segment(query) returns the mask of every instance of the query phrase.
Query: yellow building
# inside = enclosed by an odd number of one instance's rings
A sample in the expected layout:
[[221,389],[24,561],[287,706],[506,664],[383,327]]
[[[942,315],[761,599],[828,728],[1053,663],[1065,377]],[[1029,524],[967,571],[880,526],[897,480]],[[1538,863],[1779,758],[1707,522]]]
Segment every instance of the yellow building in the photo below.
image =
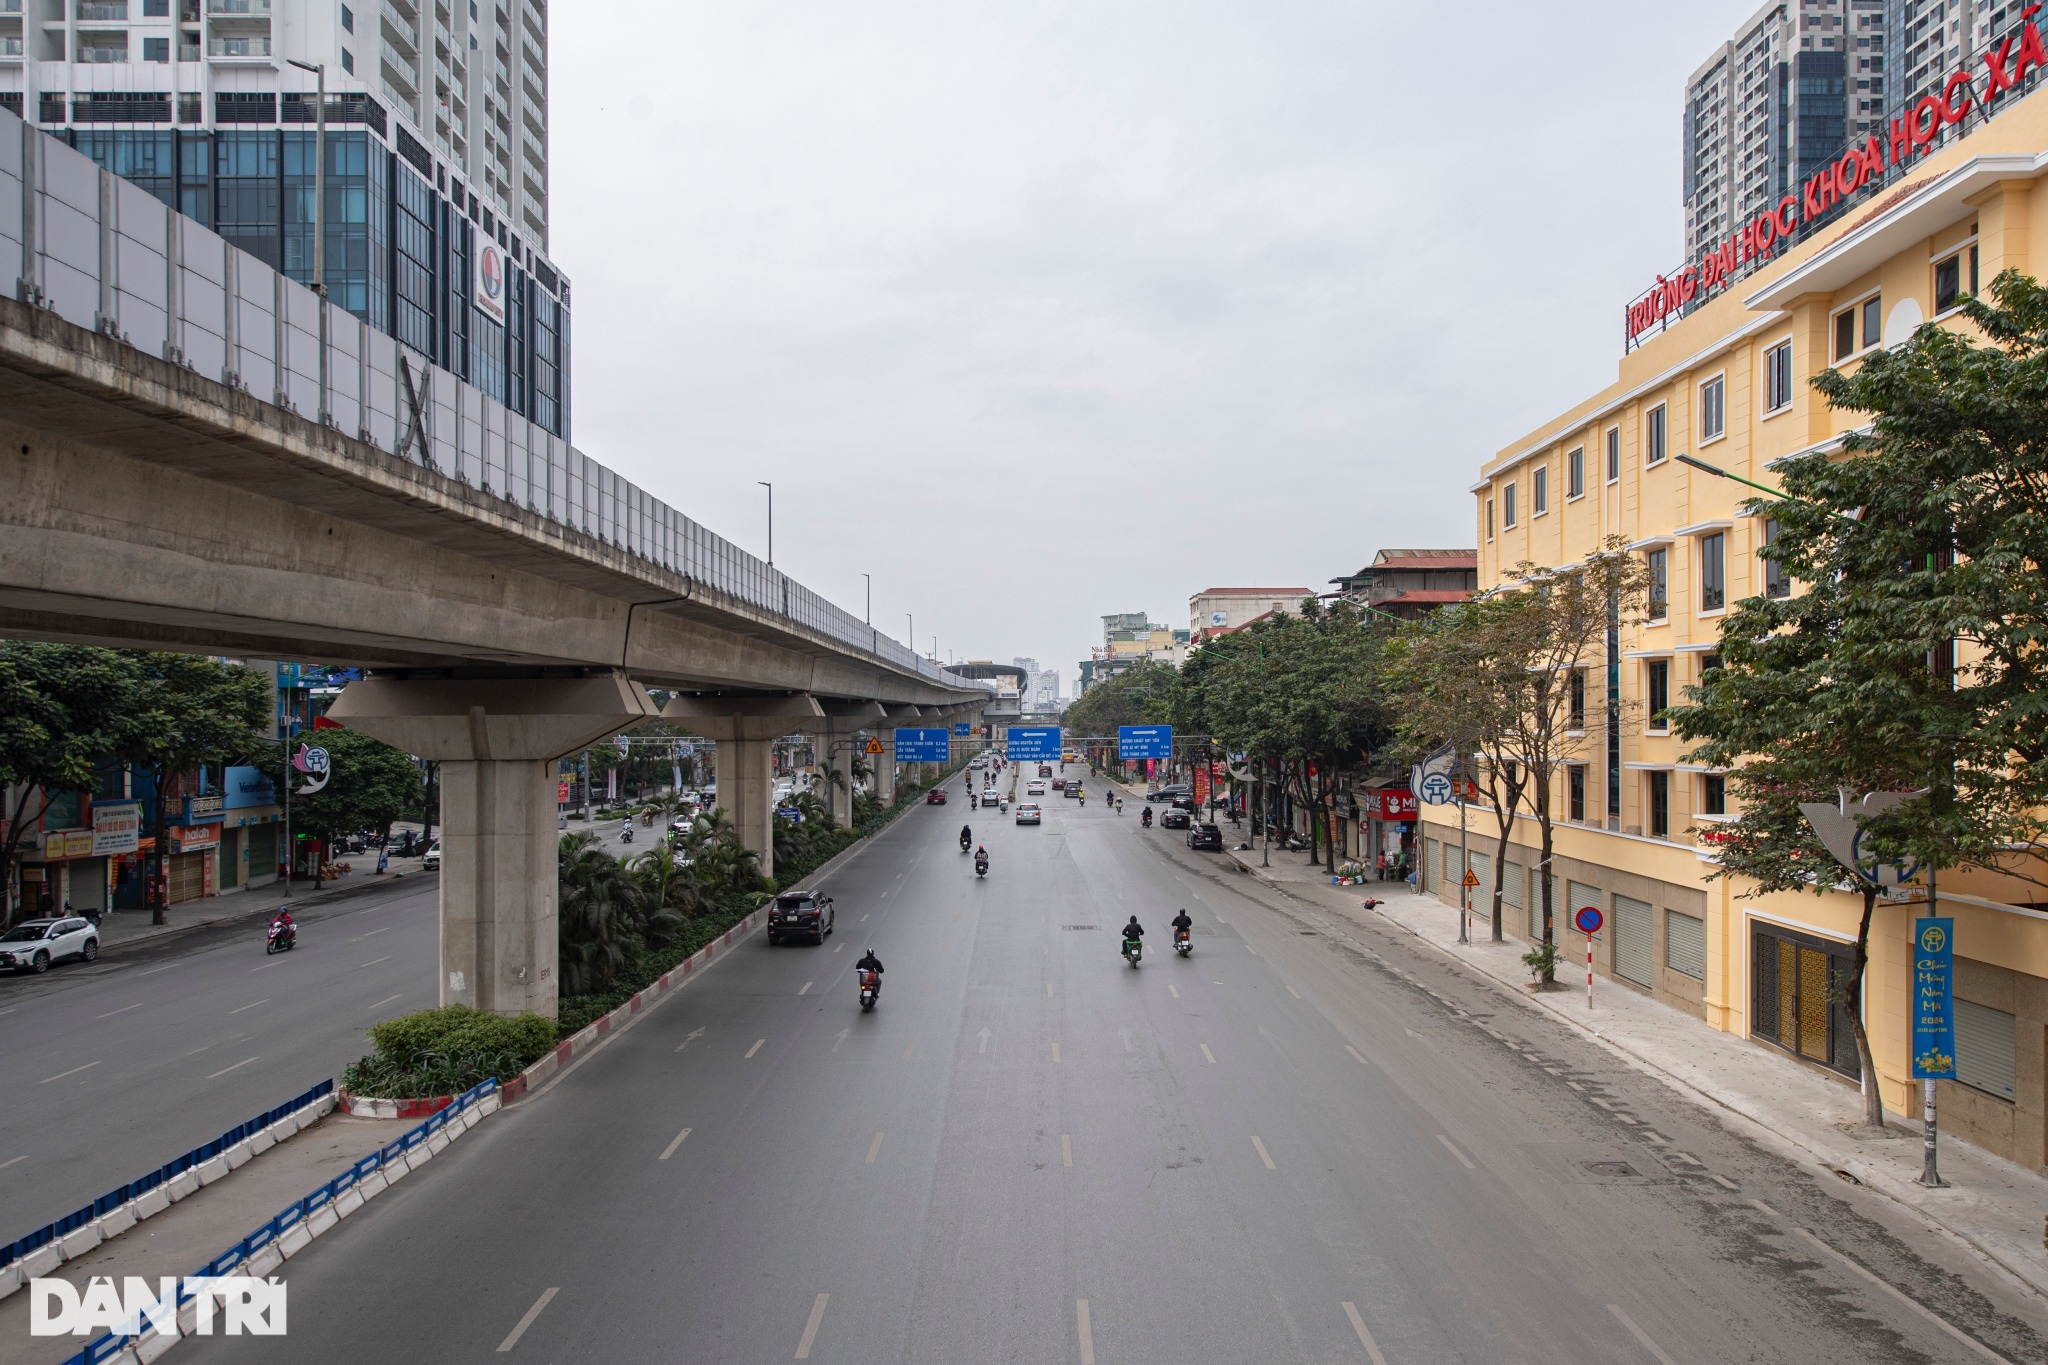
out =
[[[1626,353],[1613,384],[1499,452],[1474,487],[1481,586],[1499,585],[1516,564],[1569,565],[1614,535],[1648,558],[1662,586],[1660,618],[1627,630],[1588,670],[1586,734],[1552,804],[1562,814],[1555,879],[1560,946],[1571,961],[1585,941],[1566,929],[1575,906],[1597,904],[1608,922],[1596,946],[1597,968],[1611,978],[1852,1081],[1859,1073],[1853,1038],[1829,987],[1848,962],[1862,903],[1849,893],[1756,895],[1739,881],[1713,880],[1713,825],[1728,816],[1722,774],[1688,763],[1685,746],[1654,719],[1712,664],[1721,617],[1738,597],[1794,591],[1756,557],[1773,529],[1739,509],[1751,490],[1680,463],[1681,453],[1769,484],[1772,460],[1836,447],[1855,416],[1830,412],[1808,382],[1830,364],[1850,369],[1873,347],[1900,344],[1926,319],[1967,327],[1953,312],[1957,299],[2008,268],[2048,276],[2048,97],[2005,106],[1963,138],[1922,152],[1874,142],[1862,158],[1903,161],[1903,173],[1755,272],[1735,279]],[[2048,906],[2019,881],[1961,874],[1943,880],[1942,913],[1955,915],[1960,1080],[1940,1084],[1943,1128],[2035,1169],[2048,1164]],[[1887,1108],[1918,1110],[1907,1056],[1911,921],[1925,906],[1881,903],[1873,931],[1865,1017]],[[1514,829],[1506,887],[1508,930],[1529,939],[1540,934],[1532,818]],[[1459,893],[1457,810],[1424,806],[1423,886],[1453,904]],[[1492,815],[1478,811],[1469,820],[1476,907],[1491,902]],[[1603,704],[1611,676],[1625,703],[1611,734]],[[1704,260],[1670,299],[1721,272]],[[1802,203],[1775,224],[1781,234]],[[1639,308],[1631,328],[1655,315]],[[1857,178],[1845,168],[1833,189]]]

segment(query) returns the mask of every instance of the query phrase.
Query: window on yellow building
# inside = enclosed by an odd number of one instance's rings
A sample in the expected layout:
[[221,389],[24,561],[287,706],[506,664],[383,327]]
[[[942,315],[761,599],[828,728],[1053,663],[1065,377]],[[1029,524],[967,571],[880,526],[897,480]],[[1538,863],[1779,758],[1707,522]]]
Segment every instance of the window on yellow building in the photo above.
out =
[[1586,720],[1586,674],[1584,670],[1573,670],[1568,681],[1568,728],[1573,731],[1584,732]]
[[1646,556],[1649,573],[1649,582],[1646,595],[1646,612],[1649,620],[1662,621],[1668,617],[1668,552],[1665,548],[1650,550]]
[[1609,484],[1619,481],[1620,461],[1620,431],[1618,427],[1612,427],[1606,431],[1606,468],[1605,479]]
[[1574,499],[1583,496],[1585,490],[1584,479],[1584,448],[1576,448],[1569,452],[1567,459],[1567,498]]
[[1494,539],[1495,532],[1494,517],[1495,519],[1494,500],[1490,498],[1485,500],[1486,537],[1489,542]]
[[1725,430],[1725,377],[1718,375],[1700,386],[1700,399],[1701,441],[1710,441],[1721,437]]
[[1788,340],[1766,350],[1764,358],[1764,405],[1766,413],[1776,412],[1789,406],[1793,402],[1792,342]]
[[1790,596],[1791,582],[1781,564],[1769,556],[1769,547],[1775,543],[1780,531],[1779,525],[1775,518],[1766,518],[1764,522],[1764,540],[1766,551],[1764,558],[1764,595],[1769,598],[1783,598]]
[[1658,659],[1646,662],[1646,728],[1655,732],[1666,732],[1670,728],[1667,713],[1670,703],[1670,660]]
[[1516,485],[1511,482],[1503,486],[1501,496],[1502,524],[1505,529],[1513,529],[1517,523]]
[[1668,838],[1670,829],[1670,773],[1666,771],[1653,771],[1646,774],[1648,781],[1648,832],[1652,837]]
[[1704,774],[1701,779],[1701,813],[1709,815],[1723,815],[1727,814],[1726,803],[1726,787],[1725,776],[1718,774]]
[[1975,296],[1978,285],[1978,254],[1976,245],[1972,245],[1966,250],[1950,256],[1937,263],[1934,269],[1934,306],[1937,315],[1957,306],[1965,295]]
[[1568,765],[1568,817],[1571,822],[1584,823],[1586,819],[1586,766],[1579,764]]
[[1881,296],[1872,296],[1861,305],[1862,325],[1862,345],[1865,349],[1879,345],[1881,330]]
[[1532,470],[1532,516],[1540,516],[1546,514],[1548,509],[1547,487],[1548,483],[1548,470],[1546,465]]
[[1725,571],[1725,535],[1718,532],[1700,538],[1700,573],[1701,595],[1700,610],[1705,611],[1720,610],[1726,605]]
[[1833,354],[1835,360],[1840,361],[1855,353],[1857,348],[1855,339],[1857,318],[1857,309],[1851,308],[1836,315],[1834,322],[1834,337]]
[[1644,457],[1646,465],[1656,465],[1666,458],[1666,409],[1662,404],[1646,412],[1644,422]]

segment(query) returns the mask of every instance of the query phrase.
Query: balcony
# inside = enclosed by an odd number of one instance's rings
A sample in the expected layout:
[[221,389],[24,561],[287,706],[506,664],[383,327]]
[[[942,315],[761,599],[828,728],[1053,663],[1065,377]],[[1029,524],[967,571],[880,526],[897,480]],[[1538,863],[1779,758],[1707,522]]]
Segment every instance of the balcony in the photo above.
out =
[[272,14],[272,0],[208,0],[207,11],[210,15],[270,18]]
[[24,40],[20,35],[0,36],[0,58],[14,57],[18,58],[24,56]]
[[128,18],[128,6],[125,0],[80,0],[76,7],[76,19],[82,22],[126,22]]
[[118,64],[127,62],[130,58],[125,44],[119,47],[105,46],[81,46],[77,52],[77,61],[82,64]]
[[0,0],[0,15],[21,15],[24,9],[23,0]]
[[267,37],[217,37],[210,40],[207,45],[208,56],[218,58],[269,58],[272,53],[272,40]]

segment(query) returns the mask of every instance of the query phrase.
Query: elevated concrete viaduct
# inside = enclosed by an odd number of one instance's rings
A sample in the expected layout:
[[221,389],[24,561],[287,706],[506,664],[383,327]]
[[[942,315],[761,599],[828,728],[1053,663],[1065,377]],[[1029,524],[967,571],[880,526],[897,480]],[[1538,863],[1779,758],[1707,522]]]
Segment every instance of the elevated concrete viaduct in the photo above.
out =
[[[647,686],[676,692],[669,714],[719,743],[720,789],[749,843],[772,869],[765,740],[805,730],[827,742],[920,713],[978,709],[987,687],[937,667],[590,460],[572,447],[49,138],[0,112],[0,267],[19,254],[17,299],[0,299],[0,635],[363,666],[329,713],[352,727],[444,764],[441,999],[505,1012],[554,1010],[556,876],[552,762],[655,713]],[[877,763],[877,791],[888,800],[895,769]]]

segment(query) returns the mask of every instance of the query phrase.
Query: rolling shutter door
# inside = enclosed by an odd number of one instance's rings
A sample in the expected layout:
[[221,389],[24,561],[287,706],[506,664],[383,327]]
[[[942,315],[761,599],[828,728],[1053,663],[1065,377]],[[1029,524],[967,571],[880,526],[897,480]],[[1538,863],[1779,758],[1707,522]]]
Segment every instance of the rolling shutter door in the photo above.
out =
[[[1568,880],[1566,884],[1566,902],[1558,911],[1559,919],[1555,927],[1560,934],[1568,930],[1576,933],[1576,912],[1582,907],[1603,908],[1603,894],[1597,887]],[[1596,933],[1596,940],[1604,936]]]
[[204,852],[171,854],[169,869],[169,900],[174,904],[200,898],[204,893]]
[[2015,1015],[1958,998],[1954,1000],[1956,1043],[1956,1080],[2008,1101],[2016,1101],[2016,1040]]
[[1617,894],[1614,898],[1613,926],[1614,930],[1614,974],[1645,987],[1653,985],[1653,933],[1652,906]]
[[245,827],[244,833],[246,848],[246,874],[248,878],[274,877],[277,871],[277,824],[266,824]]
[[1703,981],[1705,960],[1704,920],[1672,910],[1667,912],[1667,965],[1673,970]]

